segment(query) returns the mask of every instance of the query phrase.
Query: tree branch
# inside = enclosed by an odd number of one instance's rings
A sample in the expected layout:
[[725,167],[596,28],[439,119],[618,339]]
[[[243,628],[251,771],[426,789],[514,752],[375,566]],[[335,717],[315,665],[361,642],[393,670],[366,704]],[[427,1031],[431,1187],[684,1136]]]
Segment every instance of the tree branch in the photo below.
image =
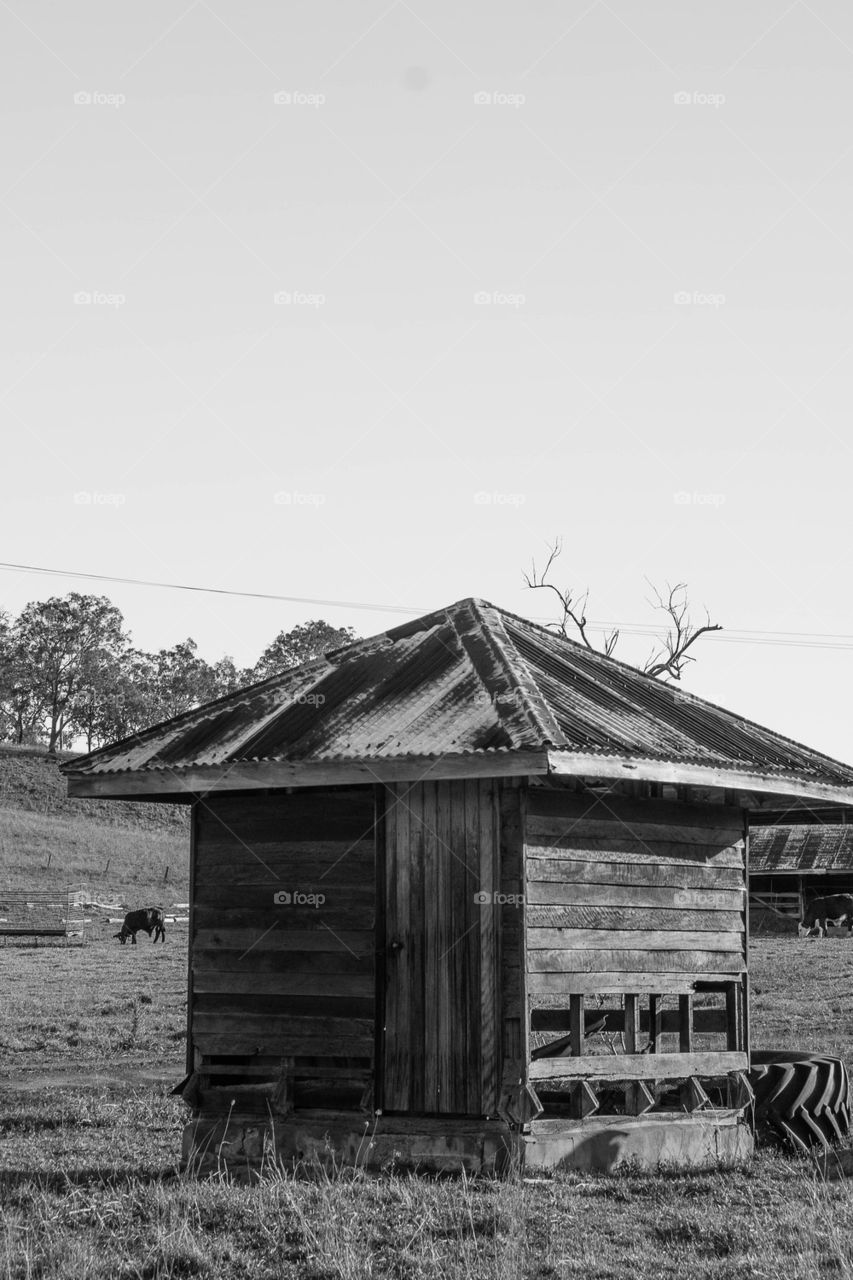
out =
[[[696,660],[688,651],[702,635],[723,629],[721,625],[712,623],[706,609],[706,622],[695,626],[690,617],[686,583],[667,584],[666,597],[650,582],[654,596],[653,607],[664,612],[670,622],[667,630],[642,667],[644,673],[654,678],[680,680],[686,664]],[[562,553],[562,542],[558,537],[550,549],[543,569],[539,573],[533,560],[530,573],[524,573],[524,582],[529,589],[551,591],[558,599],[561,612],[560,620],[549,625],[568,639],[573,629],[587,649],[611,657],[621,634],[618,629],[603,633],[603,651],[590,640],[586,613],[589,591],[577,597],[570,587],[560,588],[548,579],[556,561]]]
[[720,624],[712,624],[706,608],[706,622],[700,626],[694,626],[689,615],[686,584],[667,585],[668,594],[665,601],[657,588],[650,583],[656,599],[654,607],[666,613],[672,623],[664,638],[663,647],[652,653],[643,668],[644,672],[654,678],[669,676],[675,680],[680,680],[682,672],[687,663],[695,660],[694,656],[686,652],[701,635],[723,629]]
[[[585,612],[588,601],[588,588],[581,596],[576,598],[570,587],[562,590],[553,583],[546,580],[555,561],[562,552],[562,543],[558,537],[549,552],[548,558],[541,573],[537,573],[535,561],[532,562],[531,573],[524,573],[525,582],[528,588],[550,590],[556,595],[560,603],[562,614],[560,621],[550,625],[558,630],[564,637],[569,638],[569,622],[573,625],[585,647],[593,652],[600,652],[588,637],[587,630],[588,623]],[[611,655],[619,637],[619,630],[604,634],[604,652],[607,657]]]

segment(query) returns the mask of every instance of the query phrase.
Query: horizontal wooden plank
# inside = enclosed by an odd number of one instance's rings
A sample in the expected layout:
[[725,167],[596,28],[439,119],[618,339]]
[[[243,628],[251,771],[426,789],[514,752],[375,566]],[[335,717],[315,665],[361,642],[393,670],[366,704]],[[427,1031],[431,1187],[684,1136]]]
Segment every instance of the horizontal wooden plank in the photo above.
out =
[[313,995],[331,997],[335,999],[355,997],[372,1000],[374,995],[374,981],[372,973],[364,974],[278,972],[218,972],[194,967],[192,981],[194,996],[210,993],[245,994],[270,994],[286,996]]
[[747,1054],[740,1052],[718,1052],[720,1053],[611,1055],[599,1057],[578,1057],[542,1058],[531,1062],[529,1068],[530,1080],[549,1080],[563,1078],[591,1078],[609,1080],[656,1079],[721,1076],[733,1071],[748,1070]]
[[344,948],[330,935],[330,949],[325,951],[296,949],[290,950],[262,950],[258,948],[217,949],[194,947],[192,954],[193,974],[201,972],[241,974],[245,975],[260,974],[312,973],[330,975],[363,975],[372,980],[374,969],[374,957],[372,952],[358,955]]
[[592,883],[590,884],[648,886],[682,888],[741,889],[745,883],[745,871],[732,867],[710,867],[696,864],[643,861],[622,862],[603,860],[596,862],[566,858],[529,858],[527,862],[527,882]]
[[577,793],[568,789],[531,787],[527,799],[529,817],[561,817],[579,820],[611,822],[615,820],[632,826],[639,823],[676,824],[693,828],[720,828],[733,829],[739,837],[743,834],[743,818],[740,808],[703,802],[689,802],[608,794],[600,797]]
[[328,928],[312,929],[282,927],[281,923],[264,933],[255,928],[232,928],[227,919],[220,928],[197,928],[194,938],[194,951],[217,950],[241,952],[251,948],[253,952],[315,952],[355,956],[372,955],[376,948],[376,937],[372,928],[331,932]]
[[618,863],[654,863],[691,866],[698,865],[742,870],[745,864],[743,843],[725,848],[712,845],[694,845],[674,842],[639,843],[627,836],[624,840],[590,839],[579,841],[573,836],[567,836],[563,842],[554,844],[542,843],[535,838],[529,839],[525,847],[527,859],[551,858],[593,862],[604,861]]
[[[697,1117],[690,1113],[679,1114],[669,1110],[659,1112],[649,1111],[637,1118],[632,1118],[631,1124],[653,1132],[656,1127],[672,1128],[676,1131],[696,1131]],[[566,1116],[549,1117],[531,1121],[527,1128],[534,1138],[549,1136],[565,1137],[567,1133]],[[715,1107],[713,1113],[713,1124],[715,1129],[736,1127],[743,1124],[743,1108],[721,1108]],[[626,1122],[624,1114],[606,1115],[596,1113],[594,1117],[595,1132],[615,1130],[614,1140],[620,1141],[623,1135],[618,1130],[624,1130]],[[582,1140],[583,1134],[575,1128],[578,1139]],[[582,1127],[584,1122],[574,1122],[578,1127]]]
[[197,813],[198,835],[203,838],[218,834],[229,836],[237,832],[243,839],[267,832],[274,838],[285,832],[289,839],[358,839],[374,823],[374,794],[372,786],[333,791],[259,796],[210,795],[199,805]]
[[254,930],[256,939],[272,930],[280,932],[315,930],[332,931],[343,937],[348,931],[370,929],[373,924],[372,912],[357,904],[345,907],[324,905],[322,910],[306,906],[278,907],[271,902],[268,907],[259,905],[257,909],[245,908],[229,908],[197,903],[194,910],[195,929],[220,931],[224,928],[233,929]]
[[[727,1029],[727,1017],[725,1008],[712,1008],[694,1007],[693,1027],[696,1034],[708,1034],[725,1033]],[[531,1030],[539,1032],[568,1032],[570,1028],[570,1009],[535,1010],[531,1017]],[[624,1009],[588,1007],[587,1018],[590,1022],[606,1017],[606,1025],[602,1030],[607,1033],[624,1031],[625,1020]],[[681,1022],[679,1009],[665,1009],[660,1011],[660,1033],[665,1034],[679,1034]],[[650,1022],[649,1008],[641,1008],[640,1013],[640,1029],[642,1033],[648,1033]]]
[[277,1079],[281,1073],[281,1058],[277,1058],[274,1065],[259,1066],[247,1064],[214,1065],[203,1063],[199,1069],[199,1075],[210,1077],[215,1084],[219,1077],[223,1076],[264,1080]]
[[698,910],[663,908],[638,908],[579,904],[567,906],[528,905],[525,912],[528,928],[541,927],[620,930],[633,931],[667,931],[671,929],[720,932],[742,931],[744,927],[743,911]]
[[[247,1013],[237,1009],[214,1011],[194,1010],[193,1023],[194,1035],[223,1035],[229,1031],[244,1042],[257,1038],[258,1045],[274,1039],[295,1047],[279,1051],[285,1054],[315,1054],[363,1056],[365,1049],[353,1046],[366,1041],[369,1046],[368,1053],[372,1058],[374,1021],[368,1018],[300,1017]],[[250,1052],[236,1049],[205,1049],[199,1045],[203,1053],[229,1053]],[[306,1041],[316,1042],[320,1047],[305,1048]]]
[[345,843],[337,845],[320,857],[308,852],[302,844],[288,846],[279,844],[257,844],[247,847],[240,845],[233,850],[212,855],[199,850],[196,865],[196,884],[211,884],[218,883],[251,884],[267,882],[271,879],[284,880],[294,883],[327,881],[336,885],[360,885],[371,875],[374,863],[372,846],[368,846],[366,857],[364,845],[351,846]]
[[568,983],[571,973],[591,973],[604,970],[613,972],[636,973],[681,972],[699,974],[706,972],[742,972],[745,967],[745,960],[742,952],[643,950],[614,949],[589,951],[544,949],[527,951],[527,970],[531,989],[551,989],[546,986],[536,988],[537,975],[563,976]]
[[527,933],[527,950],[555,949],[560,950],[587,950],[640,949],[644,951],[664,950],[687,951],[691,950],[744,952],[745,936],[743,931],[724,932],[671,930],[648,930],[639,938],[638,931],[591,929],[562,929],[529,927]]
[[[219,907],[227,909],[264,909],[283,915],[293,912],[360,909],[364,911],[373,907],[375,896],[375,889],[372,883],[344,886],[320,880],[296,882],[290,879],[266,880],[261,875],[255,883],[235,885],[219,880],[209,883],[202,881],[196,886],[195,903],[197,907]],[[276,902],[275,894],[290,894],[292,902]]]
[[[556,990],[535,990],[529,985],[529,1007],[542,1009],[562,1007],[568,994],[597,995],[631,993],[688,994],[696,991],[697,984],[711,982],[727,983],[739,980],[740,975],[724,972],[718,974],[704,973],[698,975],[671,973],[629,973],[603,970],[596,973],[578,973],[571,975],[571,983],[561,987],[558,982]],[[538,975],[539,979],[553,977],[559,978],[563,975]]]
[[730,910],[742,910],[745,902],[745,890],[727,890],[660,888],[649,886],[635,886],[588,884],[567,884],[529,880],[525,892],[526,902],[536,905],[578,905],[582,904],[635,907],[662,907]]
[[[300,1022],[318,1020],[326,1024],[352,1026],[353,1022],[368,1021],[372,1024],[374,1009],[374,999],[342,995],[338,997],[325,994],[265,994],[261,993],[199,992],[194,991],[192,1003],[193,1020],[204,1014],[258,1016],[275,1018],[284,1017]],[[345,1052],[337,1050],[327,1052]]]
[[286,1058],[300,1054],[321,1054],[329,1051],[329,1047],[350,1050],[356,1056],[371,1054],[373,1050],[373,1037],[361,1036],[348,1041],[338,1036],[333,1042],[326,1036],[303,1036],[299,1034],[297,1024],[291,1023],[290,1030],[271,1031],[261,1030],[249,1035],[239,1029],[239,1019],[218,1029],[194,1029],[193,1044],[201,1053],[214,1054],[251,1055],[259,1052],[275,1053]]
[[561,847],[595,848],[599,846],[616,850],[651,852],[660,846],[672,845],[701,848],[707,851],[743,850],[743,827],[703,827],[664,822],[637,822],[625,823],[613,819],[591,820],[571,820],[530,816],[525,827],[525,843],[531,846],[551,845]]
[[595,796],[563,787],[530,787],[528,798],[528,813],[534,817],[556,817],[594,820],[600,818],[609,822],[615,818],[626,823],[651,822],[664,823],[677,822],[686,827],[737,827],[739,835],[743,835],[743,812],[735,805],[712,804],[708,801],[665,800],[649,796],[629,796],[610,794]]

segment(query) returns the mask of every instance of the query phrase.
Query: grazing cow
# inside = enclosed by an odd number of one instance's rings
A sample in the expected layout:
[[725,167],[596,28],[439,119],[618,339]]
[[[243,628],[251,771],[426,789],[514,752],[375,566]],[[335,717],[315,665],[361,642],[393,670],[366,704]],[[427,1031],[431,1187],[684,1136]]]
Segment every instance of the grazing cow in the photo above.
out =
[[124,946],[129,936],[133,945],[136,945],[136,935],[139,930],[146,932],[150,937],[153,933],[153,942],[165,941],[165,923],[163,913],[159,908],[147,908],[130,912],[126,915],[120,931],[115,935]]
[[818,937],[826,938],[827,924],[831,922],[837,924],[847,923],[849,936],[853,931],[853,896],[839,894],[815,899],[804,908],[803,918],[798,924],[798,936],[803,937],[808,936],[816,927]]

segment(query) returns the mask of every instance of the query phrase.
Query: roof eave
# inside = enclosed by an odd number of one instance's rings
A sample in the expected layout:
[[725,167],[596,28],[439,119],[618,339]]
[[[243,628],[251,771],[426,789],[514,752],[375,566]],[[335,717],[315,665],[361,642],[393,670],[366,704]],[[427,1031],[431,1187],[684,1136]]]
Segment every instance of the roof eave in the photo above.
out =
[[440,756],[360,759],[336,761],[243,761],[213,765],[199,765],[182,768],[153,768],[105,773],[67,772],[68,796],[75,798],[105,798],[135,800],[150,797],[184,801],[213,792],[263,790],[294,787],[352,785],[484,777],[544,775],[548,772],[548,754],[544,749],[494,752],[446,754]]
[[853,787],[798,778],[776,776],[747,769],[728,769],[715,766],[637,758],[633,759],[551,750],[548,754],[549,772],[556,776],[578,776],[614,780],[628,779],[734,790],[743,793],[744,807],[759,808],[766,797],[777,797],[786,800],[821,800],[829,804],[853,805]]

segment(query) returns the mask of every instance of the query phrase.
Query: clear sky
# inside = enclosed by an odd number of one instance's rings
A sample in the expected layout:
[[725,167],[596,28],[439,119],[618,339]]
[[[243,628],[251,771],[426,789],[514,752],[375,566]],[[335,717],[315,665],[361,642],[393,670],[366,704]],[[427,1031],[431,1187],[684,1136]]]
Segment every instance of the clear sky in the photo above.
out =
[[[688,581],[695,606],[735,631],[853,634],[845,568],[850,542],[851,283],[853,279],[853,7],[836,0],[737,3],[382,0],[127,5],[13,0],[2,5],[2,371],[2,559],[57,568],[427,610],[471,594],[543,620],[550,605],[524,590],[520,570],[561,534],[560,579],[591,590],[592,617],[651,624],[647,582]],[[852,760],[850,648],[735,643],[725,637],[702,643],[686,687],[829,753]],[[157,649],[192,634],[204,655],[250,663],[278,630],[319,614],[368,634],[400,621],[400,614],[255,602],[118,586],[103,588],[122,609],[138,645]],[[75,581],[0,572],[0,599],[10,610],[51,593],[97,589]],[[627,637],[617,654],[639,661],[647,642]]]

